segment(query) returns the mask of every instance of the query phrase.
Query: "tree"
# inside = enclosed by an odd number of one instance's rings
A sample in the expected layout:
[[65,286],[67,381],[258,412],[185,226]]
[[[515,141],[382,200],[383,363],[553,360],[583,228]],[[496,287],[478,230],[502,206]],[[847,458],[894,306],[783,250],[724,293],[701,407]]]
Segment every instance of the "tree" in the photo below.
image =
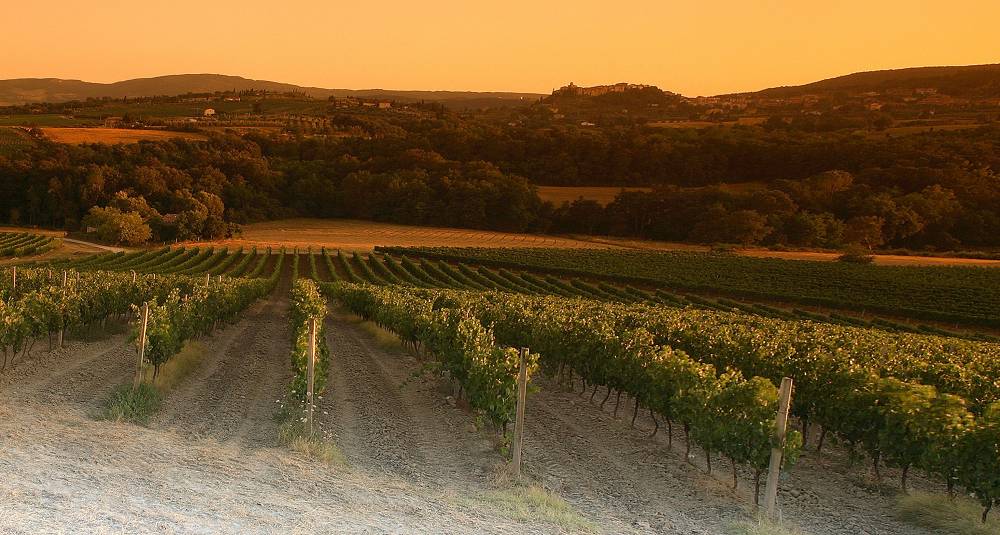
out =
[[209,239],[217,239],[230,235],[232,231],[230,225],[224,220],[224,203],[217,195],[202,191],[192,194],[187,190],[180,192],[180,198],[178,203],[179,211],[176,222],[177,239],[185,240],[202,238]]
[[596,201],[580,198],[570,203],[564,203],[556,213],[558,228],[563,231],[570,232],[580,232],[586,234],[595,234],[605,219],[604,207]]
[[698,241],[709,242],[737,243],[745,245],[757,244],[773,231],[766,218],[754,210],[739,210],[728,214],[718,206],[708,212],[708,216],[692,230],[692,238]]
[[152,235],[152,231],[138,212],[125,212],[113,207],[92,207],[83,221],[85,228],[90,227],[96,228],[97,234],[101,240],[117,244],[134,246],[143,244],[149,241]]
[[869,251],[881,245],[885,242],[882,231],[885,222],[882,218],[874,216],[857,216],[848,220],[844,232],[844,240],[849,243],[856,243],[866,246]]

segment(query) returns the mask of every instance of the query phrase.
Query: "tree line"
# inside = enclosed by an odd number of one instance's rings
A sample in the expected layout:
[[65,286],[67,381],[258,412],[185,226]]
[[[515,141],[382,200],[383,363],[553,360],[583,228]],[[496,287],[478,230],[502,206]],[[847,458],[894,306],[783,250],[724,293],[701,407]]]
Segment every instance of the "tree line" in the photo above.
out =
[[[0,222],[91,229],[112,241],[211,239],[232,234],[242,223],[293,216],[344,217],[401,223],[512,231],[596,233],[682,241],[834,247],[849,243],[879,246],[945,249],[1000,246],[1000,190],[995,169],[1000,169],[1000,126],[884,138],[748,127],[673,130],[634,125],[599,128],[555,126],[523,110],[469,116],[441,111],[394,115],[332,114],[331,128],[347,128],[358,134],[348,138],[254,133],[243,136],[211,134],[208,141],[175,140],[112,146],[98,145],[68,146],[41,141],[31,148],[0,159]],[[607,207],[585,199],[558,207],[540,201],[533,184],[559,185],[650,186],[652,192],[623,192]]]

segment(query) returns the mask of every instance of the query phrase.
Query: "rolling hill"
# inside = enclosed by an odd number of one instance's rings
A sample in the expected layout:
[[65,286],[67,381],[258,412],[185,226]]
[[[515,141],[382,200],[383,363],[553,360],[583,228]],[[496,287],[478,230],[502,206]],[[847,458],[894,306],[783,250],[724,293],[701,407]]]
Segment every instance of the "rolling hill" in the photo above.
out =
[[[432,101],[454,108],[506,107],[531,104],[546,96],[534,93],[366,89],[357,90],[310,87],[278,82],[215,74],[181,74],[134,79],[111,83],[100,83],[52,78],[28,78],[0,80],[0,106],[48,102],[63,102],[105,97],[113,98],[172,95],[254,89],[278,92],[300,92],[315,98],[325,99],[331,96],[390,99],[403,102]],[[786,98],[804,95],[841,93],[856,94],[871,91],[912,90],[919,88],[932,88],[941,94],[969,98],[1000,98],[1000,64],[922,67],[860,72],[795,86],[781,86],[740,94],[764,98]],[[640,86],[640,89],[604,94],[595,97],[558,90],[546,100],[563,104],[592,105],[605,101],[610,105],[620,105],[637,99],[645,103],[667,104],[682,96],[651,86]]]
[[507,106],[532,103],[542,95],[530,93],[496,92],[418,91],[371,89],[354,90],[305,87],[285,83],[216,74],[182,74],[128,80],[111,83],[99,83],[51,78],[31,78],[0,80],[0,105],[16,105],[40,102],[62,102],[92,98],[110,97],[114,98],[187,94],[237,90],[265,90],[279,92],[301,92],[315,98],[344,97],[382,98],[400,101],[437,101],[453,107]]
[[958,97],[977,98],[1000,98],[1000,64],[988,64],[986,65],[922,67],[861,72],[818,81],[798,86],[781,86],[750,93],[750,95],[768,98],[785,98],[810,94],[817,94],[838,92],[857,93],[869,91],[910,90],[921,88],[931,88],[942,94]]

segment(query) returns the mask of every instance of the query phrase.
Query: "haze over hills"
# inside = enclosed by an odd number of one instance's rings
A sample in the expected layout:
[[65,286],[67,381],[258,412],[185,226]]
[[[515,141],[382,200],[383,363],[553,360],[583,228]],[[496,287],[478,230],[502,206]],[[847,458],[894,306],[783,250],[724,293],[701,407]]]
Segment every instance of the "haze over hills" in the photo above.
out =
[[[0,80],[0,105],[16,105],[44,102],[61,102],[106,97],[116,98],[150,96],[170,96],[184,94],[256,89],[278,92],[300,92],[314,98],[343,97],[382,98],[400,101],[437,101],[453,107],[507,106],[534,102],[544,95],[535,93],[364,89],[359,90],[310,87],[278,82],[215,74],[182,74],[128,80],[111,83],[99,83],[51,78],[29,78]],[[782,86],[738,94],[769,98],[785,98],[818,93],[882,91],[925,88],[956,97],[1000,98],[1000,63],[985,65],[922,67],[860,72],[796,86]],[[647,97],[670,98],[680,96],[666,91],[661,95],[653,95],[654,86],[637,86],[646,89]]]
[[154,96],[171,96],[189,93],[208,93],[224,91],[263,90],[278,92],[300,92],[315,98],[323,99],[332,96],[345,97],[382,98],[401,101],[438,101],[446,104],[463,106],[508,105],[521,102],[530,103],[542,96],[534,93],[438,91],[366,89],[359,90],[306,87],[273,81],[248,79],[243,77],[214,74],[182,74],[128,80],[111,83],[99,83],[51,78],[29,78],[0,80],[0,105],[15,105],[45,102],[63,102],[105,97],[116,98]]

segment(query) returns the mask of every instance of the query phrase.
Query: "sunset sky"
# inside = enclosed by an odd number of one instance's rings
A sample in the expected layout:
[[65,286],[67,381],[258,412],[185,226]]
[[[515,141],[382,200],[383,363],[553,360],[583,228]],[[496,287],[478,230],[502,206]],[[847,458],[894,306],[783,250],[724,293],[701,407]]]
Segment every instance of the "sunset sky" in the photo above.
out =
[[489,90],[547,92],[572,80],[582,86],[624,81],[652,84],[688,95],[715,94],[803,83],[857,71],[929,65],[956,65],[1000,62],[1000,1],[855,0],[816,2],[805,0],[682,2],[662,0],[609,2],[605,0],[491,2],[426,0],[419,2],[345,2],[329,0],[239,1],[200,0],[90,1],[51,0],[43,3],[4,2],[0,38],[0,78],[54,77],[103,82],[167,74],[210,72],[330,88]]

